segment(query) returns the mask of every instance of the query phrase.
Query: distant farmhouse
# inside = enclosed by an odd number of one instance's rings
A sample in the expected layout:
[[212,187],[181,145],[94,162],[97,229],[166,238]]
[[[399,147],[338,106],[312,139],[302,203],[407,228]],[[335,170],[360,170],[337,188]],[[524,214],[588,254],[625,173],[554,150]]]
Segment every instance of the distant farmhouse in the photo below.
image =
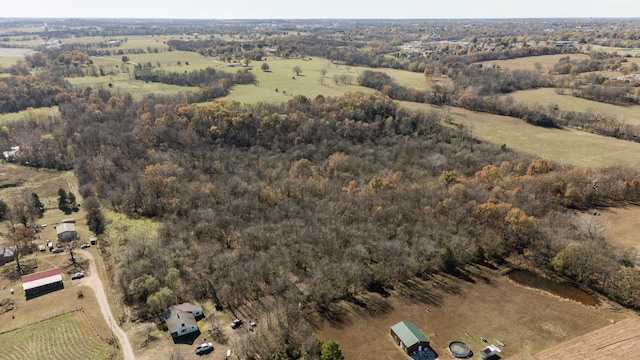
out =
[[394,341],[406,354],[410,354],[416,351],[421,351],[429,348],[430,344],[428,339],[412,322],[402,321],[391,327],[390,331],[390,335]]
[[25,293],[26,298],[29,299],[54,291],[65,288],[62,281],[62,276],[59,268],[55,268],[49,270],[22,276],[22,287]]
[[75,228],[75,220],[71,219],[63,220],[63,223],[55,227],[59,243],[60,242],[67,242],[77,239],[77,234]]
[[203,310],[199,304],[195,303],[185,303],[178,305],[174,305],[165,311],[164,318],[172,338],[176,338],[200,331],[197,324],[197,319],[204,317]]

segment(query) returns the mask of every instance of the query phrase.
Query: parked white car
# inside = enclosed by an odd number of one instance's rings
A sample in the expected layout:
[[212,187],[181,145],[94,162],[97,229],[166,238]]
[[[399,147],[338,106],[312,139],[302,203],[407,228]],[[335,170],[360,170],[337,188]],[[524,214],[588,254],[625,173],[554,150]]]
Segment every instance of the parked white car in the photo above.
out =
[[212,351],[213,351],[213,347],[212,343],[204,343],[200,345],[195,349],[195,354],[200,355],[208,353]]

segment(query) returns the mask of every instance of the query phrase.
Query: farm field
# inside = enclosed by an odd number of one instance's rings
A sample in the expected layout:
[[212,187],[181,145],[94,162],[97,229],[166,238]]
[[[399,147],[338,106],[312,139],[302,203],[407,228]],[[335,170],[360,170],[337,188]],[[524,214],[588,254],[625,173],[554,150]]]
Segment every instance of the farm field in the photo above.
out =
[[556,93],[555,88],[543,88],[539,89],[520,91],[505,96],[511,96],[517,101],[529,105],[539,104],[544,106],[552,104],[558,105],[561,110],[565,111],[588,112],[595,112],[611,116],[616,119],[625,123],[635,125],[640,125],[640,105],[626,106],[621,106],[593,101],[576,97],[569,94],[563,95]]
[[0,340],[3,344],[2,357],[6,359],[58,359],[62,360],[73,359],[117,359],[116,349],[111,345],[108,332],[101,335],[94,330],[92,321],[84,311],[75,311],[48,319],[11,331],[0,334]]
[[611,358],[622,359],[633,359],[638,357],[638,352],[637,345],[640,338],[640,320],[636,315],[632,318],[629,318],[583,335],[557,345],[535,354],[534,358],[537,360],[570,360],[574,359],[595,360]]
[[494,65],[507,69],[514,70],[536,70],[535,64],[538,63],[542,66],[541,72],[546,73],[553,68],[555,64],[557,64],[560,58],[569,56],[572,59],[578,60],[581,59],[589,59],[590,57],[585,54],[555,54],[553,55],[547,55],[526,57],[506,60],[491,60],[478,63],[486,67],[491,67]]
[[[465,126],[475,138],[497,144],[504,144],[509,148],[554,161],[560,164],[582,167],[602,167],[614,164],[624,164],[640,168],[640,158],[636,156],[640,149],[640,144],[616,139],[571,129],[554,129],[540,127],[528,124],[519,119],[484,113],[477,113],[464,109],[451,107],[451,114],[454,123]],[[414,110],[429,111],[437,108],[429,105],[406,102],[401,102],[402,105]]]
[[347,359],[359,359],[370,358],[372,353],[378,359],[407,359],[401,350],[389,337],[389,327],[400,321],[413,321],[431,342],[431,346],[442,359],[451,358],[447,348],[450,341],[459,340],[467,343],[475,354],[473,359],[480,359],[479,353],[487,344],[481,341],[482,336],[487,338],[489,343],[497,344],[497,340],[502,340],[506,345],[499,357],[506,358],[517,355],[522,360],[533,359],[533,354],[567,340],[605,326],[612,320],[618,321],[632,315],[624,311],[610,310],[607,306],[589,307],[542,292],[515,284],[497,270],[481,267],[468,267],[467,281],[449,276],[437,275],[428,283],[416,282],[413,289],[396,289],[392,295],[386,298],[377,295],[362,301],[372,308],[367,309],[351,303],[342,303],[336,317],[341,321],[332,324],[327,321],[317,323],[317,335],[323,341],[333,339],[339,342]]

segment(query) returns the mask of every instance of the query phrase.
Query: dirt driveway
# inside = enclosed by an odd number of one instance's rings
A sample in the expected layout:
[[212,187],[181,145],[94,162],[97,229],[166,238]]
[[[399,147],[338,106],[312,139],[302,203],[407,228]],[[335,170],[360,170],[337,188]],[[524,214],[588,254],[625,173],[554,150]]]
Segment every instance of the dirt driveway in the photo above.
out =
[[105,320],[109,324],[114,335],[117,339],[124,356],[124,360],[134,360],[135,358],[129,339],[124,331],[118,325],[111,311],[103,285],[98,273],[95,261],[93,256],[89,251],[81,250],[76,251],[90,260],[90,275],[81,280],[82,284],[88,286],[93,290],[98,301],[101,312]]

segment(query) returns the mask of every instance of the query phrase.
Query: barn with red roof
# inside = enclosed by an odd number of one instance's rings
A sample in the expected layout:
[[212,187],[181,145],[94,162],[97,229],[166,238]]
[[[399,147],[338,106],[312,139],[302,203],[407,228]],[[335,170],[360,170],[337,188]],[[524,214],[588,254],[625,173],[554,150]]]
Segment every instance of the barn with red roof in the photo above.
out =
[[33,298],[44,294],[64,288],[61,272],[59,268],[53,268],[53,269],[22,276],[22,287],[25,293],[27,299]]

